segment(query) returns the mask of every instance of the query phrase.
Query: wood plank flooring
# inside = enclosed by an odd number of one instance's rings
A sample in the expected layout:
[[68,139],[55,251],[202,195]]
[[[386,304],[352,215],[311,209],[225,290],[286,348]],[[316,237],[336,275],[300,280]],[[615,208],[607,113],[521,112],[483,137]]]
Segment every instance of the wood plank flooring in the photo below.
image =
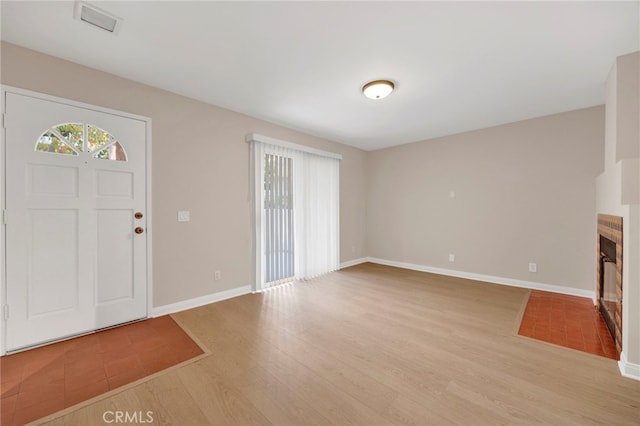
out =
[[175,314],[175,318],[212,353],[208,356],[167,373],[96,400],[75,410],[47,418],[43,423],[57,425],[102,424],[105,413],[120,412],[141,416],[150,413],[154,424],[199,425],[370,425],[407,424],[420,425],[575,424],[638,425],[640,421],[640,382],[620,377],[616,361],[518,336],[517,329],[528,290],[441,276],[365,263],[309,281],[273,289],[262,294],[248,295]]

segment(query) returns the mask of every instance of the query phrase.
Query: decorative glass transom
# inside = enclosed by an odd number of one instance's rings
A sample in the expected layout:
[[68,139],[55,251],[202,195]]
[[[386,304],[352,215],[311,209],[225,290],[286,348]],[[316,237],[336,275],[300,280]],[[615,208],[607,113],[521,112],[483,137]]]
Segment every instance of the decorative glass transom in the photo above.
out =
[[106,131],[96,126],[90,124],[74,123],[65,123],[50,128],[43,133],[37,141],[35,149],[37,151],[68,155],[78,155],[84,152],[89,153],[93,158],[120,161],[127,161],[126,154],[122,145],[117,141],[115,137]]

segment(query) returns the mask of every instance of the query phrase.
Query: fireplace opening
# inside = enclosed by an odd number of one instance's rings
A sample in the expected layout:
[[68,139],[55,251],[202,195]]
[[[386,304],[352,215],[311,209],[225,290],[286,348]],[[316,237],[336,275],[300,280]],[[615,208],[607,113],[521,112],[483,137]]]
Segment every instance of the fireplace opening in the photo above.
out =
[[597,230],[598,234],[596,257],[597,270],[596,291],[597,307],[613,338],[618,356],[622,353],[622,333],[623,269],[623,217],[603,214],[598,214]]
[[600,260],[599,264],[600,272],[600,287],[599,301],[600,311],[612,337],[615,341],[616,337],[615,328],[615,316],[617,305],[621,302],[617,290],[616,243],[600,234]]

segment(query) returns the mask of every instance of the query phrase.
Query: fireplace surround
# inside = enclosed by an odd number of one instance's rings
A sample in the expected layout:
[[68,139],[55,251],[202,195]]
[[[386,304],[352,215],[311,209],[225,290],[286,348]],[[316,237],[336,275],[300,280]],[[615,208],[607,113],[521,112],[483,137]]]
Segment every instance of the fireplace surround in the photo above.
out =
[[597,235],[597,274],[596,291],[597,307],[601,313],[611,333],[619,356],[622,350],[622,294],[623,229],[623,217],[598,214]]

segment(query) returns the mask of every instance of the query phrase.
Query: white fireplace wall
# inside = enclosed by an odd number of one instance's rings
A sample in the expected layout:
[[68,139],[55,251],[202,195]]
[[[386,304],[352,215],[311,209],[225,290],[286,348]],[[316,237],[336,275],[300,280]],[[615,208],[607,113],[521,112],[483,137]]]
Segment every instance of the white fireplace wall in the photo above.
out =
[[640,256],[640,190],[637,179],[640,171],[640,137],[639,108],[640,98],[639,93],[640,51],[617,58],[609,74],[606,85],[605,140],[604,173],[596,179],[596,212],[623,217],[623,267],[622,352],[619,366],[624,375],[640,380],[640,269],[638,260]]

